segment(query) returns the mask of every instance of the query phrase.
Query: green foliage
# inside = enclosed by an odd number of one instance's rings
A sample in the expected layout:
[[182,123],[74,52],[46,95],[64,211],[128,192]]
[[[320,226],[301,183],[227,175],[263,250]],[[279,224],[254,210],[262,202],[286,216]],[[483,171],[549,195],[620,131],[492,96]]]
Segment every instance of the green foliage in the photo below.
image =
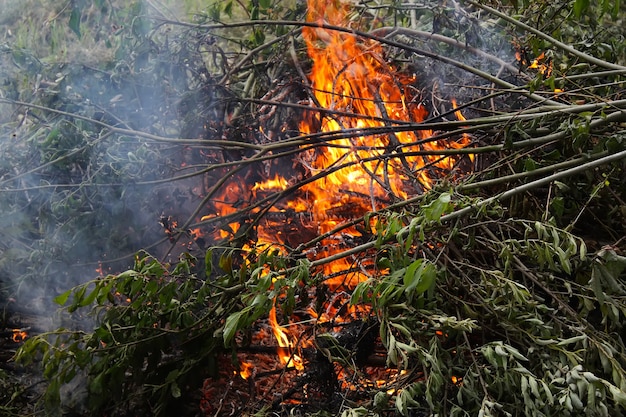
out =
[[54,332],[41,334],[27,340],[16,356],[16,360],[29,363],[41,354],[44,377],[49,380],[45,397],[45,408],[51,412],[59,408],[61,403],[60,391],[64,384],[81,375],[88,376],[88,405],[94,414],[113,409],[122,410],[138,400],[142,407],[153,406],[142,411],[162,415],[168,413],[168,406],[181,397],[180,386],[207,375],[208,370],[198,366],[210,362],[220,350],[222,342],[212,334],[219,330],[222,322],[218,317],[227,315],[226,304],[216,308],[215,303],[230,290],[217,291],[209,283],[197,280],[190,272],[197,260],[187,255],[172,269],[143,254],[138,254],[133,269],[117,275],[110,275],[74,288],[56,297],[55,301],[63,306],[66,313],[79,313],[86,308],[98,324],[90,331],[75,331],[60,329]]
[[[441,76],[449,84],[423,91],[435,100],[451,91],[477,98],[464,111],[493,116],[467,121],[483,167],[464,183],[451,187],[452,175],[419,196],[354,220],[363,239],[352,259],[363,258],[366,279],[347,291],[351,305],[371,313],[362,320],[375,329],[372,338],[384,351],[386,367],[397,375],[384,387],[366,386],[353,403],[350,391],[337,392],[346,399],[333,409],[318,412],[344,416],[385,415],[620,415],[626,404],[626,347],[621,337],[626,309],[624,237],[624,160],[611,160],[611,168],[585,167],[585,163],[618,154],[624,150],[622,78],[550,41],[555,39],[610,62],[624,62],[623,32],[603,25],[604,19],[620,19],[620,1],[569,1],[516,3],[520,20],[541,28],[545,36],[522,32],[514,20],[477,19],[478,13],[440,5],[421,9],[393,2],[384,9],[363,7],[350,16],[350,25],[361,24],[372,30],[389,25],[412,27],[400,38],[407,44],[387,44],[384,59],[437,86]],[[0,200],[4,213],[29,209],[4,229],[12,234],[2,251],[1,268],[18,265],[25,278],[60,273],[57,261],[95,261],[102,252],[121,257],[136,247],[126,240],[143,228],[131,213],[154,213],[154,207],[122,182],[150,186],[189,178],[170,169],[180,161],[153,162],[181,143],[211,155],[191,177],[215,171],[224,178],[262,156],[263,171],[277,164],[302,146],[313,152],[324,137],[298,142],[292,106],[268,106],[257,102],[271,93],[292,104],[301,103],[303,93],[275,83],[279,79],[301,87],[302,40],[283,23],[259,24],[262,19],[300,19],[304,10],[275,0],[213,3],[179,34],[149,22],[139,1],[108,11],[106,2],[96,2],[97,14],[83,2],[72,2],[66,14],[68,29],[82,40],[99,35],[88,23],[95,16],[112,14],[126,23],[102,42],[113,54],[97,71],[104,86],[91,103],[79,83],[89,72],[81,66],[47,67],[26,48],[15,46],[9,50],[18,67],[48,74],[29,111],[42,121],[29,129],[1,163],[6,180],[29,192]],[[196,258],[186,252],[174,266],[141,252],[130,270],[83,283],[54,297],[63,308],[64,323],[86,323],[83,328],[59,329],[29,338],[15,357],[22,363],[40,362],[47,383],[43,406],[50,414],[63,408],[63,388],[84,377],[92,415],[138,414],[171,416],[199,390],[203,380],[218,375],[224,352],[236,356],[251,331],[276,306],[284,320],[312,305],[323,307],[326,278],[319,270],[329,259],[306,259],[301,248],[254,248],[254,232],[266,207],[246,208],[223,221],[240,221],[240,231]],[[523,61],[518,72],[469,83],[442,58],[463,59],[475,46],[494,54],[507,46],[510,33],[518,33],[519,49],[533,59],[545,51],[554,73],[527,72]],[[358,374],[357,347],[342,345],[323,323],[309,324],[317,349],[330,364]],[[197,26],[234,17],[251,21],[240,27]],[[135,117],[131,103],[160,103],[141,117]],[[446,140],[454,136],[447,126],[438,123],[436,134]],[[252,404],[246,412],[268,413],[268,404]],[[31,158],[39,162],[34,172],[19,170]],[[505,41],[487,42],[491,32],[506,34]],[[29,100],[29,89],[20,88],[14,99]],[[462,64],[487,71],[481,59]],[[281,133],[268,147],[266,130]],[[55,190],[49,194],[31,194],[39,186]],[[449,42],[430,42],[430,35],[444,36]],[[22,243],[34,236],[38,244],[27,248]],[[313,253],[318,242],[302,243]],[[112,214],[123,222],[108,223]],[[216,179],[211,192],[222,186]]]
[[[184,398],[180,387],[190,384],[198,384],[217,373],[217,357],[233,347],[233,341],[240,332],[246,331],[279,300],[285,313],[293,311],[302,281],[308,279],[308,261],[303,261],[288,274],[277,272],[284,269],[284,259],[275,253],[261,253],[250,271],[244,265],[235,276],[232,268],[210,281],[198,280],[193,273],[198,260],[186,253],[174,267],[166,265],[141,252],[137,257],[133,269],[82,284],[55,297],[54,301],[63,306],[63,314],[84,315],[83,309],[98,325],[89,330],[71,330],[62,328],[29,338],[17,353],[16,361],[26,364],[41,360],[44,377],[48,380],[43,406],[49,412],[57,412],[63,404],[61,392],[64,386],[75,378],[87,377],[87,404],[92,413],[115,412],[134,406],[134,413],[147,413],[151,415],[169,415]],[[231,253],[222,255],[220,263],[222,267],[233,261]]]

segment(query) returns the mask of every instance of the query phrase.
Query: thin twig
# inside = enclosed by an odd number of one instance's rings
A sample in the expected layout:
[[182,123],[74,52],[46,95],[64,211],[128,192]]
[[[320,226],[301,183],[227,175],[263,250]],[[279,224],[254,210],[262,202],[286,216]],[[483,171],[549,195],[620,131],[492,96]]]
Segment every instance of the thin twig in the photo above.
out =
[[468,0],[468,3],[480,8],[506,21],[511,24],[537,36],[551,43],[557,47],[566,51],[574,55],[583,60],[607,69],[622,71],[626,71],[626,67],[608,62],[582,52],[557,40],[543,32],[542,32],[490,7],[476,2],[472,0]]

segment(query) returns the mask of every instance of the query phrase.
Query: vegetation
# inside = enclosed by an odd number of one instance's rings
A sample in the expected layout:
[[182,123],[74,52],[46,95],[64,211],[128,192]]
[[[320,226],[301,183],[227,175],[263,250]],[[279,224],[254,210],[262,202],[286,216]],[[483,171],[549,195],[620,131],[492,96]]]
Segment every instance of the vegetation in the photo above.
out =
[[[207,398],[225,372],[238,371],[255,333],[276,307],[282,323],[300,323],[317,356],[305,360],[331,369],[358,386],[317,387],[323,393],[296,406],[257,398],[241,404],[240,415],[298,414],[305,415],[621,415],[626,405],[626,346],[623,323],[626,312],[626,128],[624,14],[621,1],[475,2],[454,6],[394,2],[356,4],[343,25],[325,24],[324,29],[354,34],[382,44],[387,64],[399,74],[416,77],[413,85],[430,114],[426,120],[401,123],[385,114],[372,135],[427,130],[438,140],[472,139],[469,148],[440,150],[438,154],[459,156],[455,168],[442,174],[435,185],[343,221],[325,235],[312,235],[292,245],[290,241],[261,246],[258,233],[282,202],[297,195],[314,176],[327,177],[335,167],[316,173],[306,167],[308,154],[324,151],[339,137],[362,136],[367,129],[301,134],[298,124],[304,115],[319,114],[306,78],[311,66],[302,35],[307,7],[300,3],[261,0],[248,2],[214,2],[185,22],[163,9],[132,2],[70,2],[48,22],[48,51],[31,40],[27,25],[16,26],[1,46],[5,74],[0,92],[1,115],[0,204],[4,213],[0,259],[3,304],[13,298],[45,310],[53,300],[61,307],[56,325],[28,338],[14,358],[34,373],[41,368],[46,384],[33,413],[107,415],[219,414],[223,410],[220,398]],[[290,166],[298,180],[218,216],[205,212],[230,184],[265,180],[280,164]],[[367,328],[348,344],[336,325],[304,319],[311,306],[319,316],[344,294],[349,319]],[[388,379],[380,384],[368,384],[362,348],[367,343],[383,347]],[[28,390],[2,372],[2,387],[16,394],[3,398],[2,411],[20,416]],[[334,285],[324,268],[341,259],[348,260],[343,275],[365,270],[359,285]],[[350,234],[355,228],[362,233],[334,254],[321,251],[325,237]],[[87,58],[66,46],[67,38],[104,52]],[[400,160],[407,155],[396,148],[385,153],[379,160]],[[454,97],[467,121],[455,116]],[[217,409],[202,405],[204,401],[221,403]],[[476,155],[470,172],[467,155]],[[212,237],[199,238],[198,228]]]

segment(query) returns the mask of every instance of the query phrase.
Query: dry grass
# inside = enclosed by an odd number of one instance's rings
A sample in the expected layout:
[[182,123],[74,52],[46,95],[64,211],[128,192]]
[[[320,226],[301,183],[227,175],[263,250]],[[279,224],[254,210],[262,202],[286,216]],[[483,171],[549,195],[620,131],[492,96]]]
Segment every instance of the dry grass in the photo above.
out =
[[[65,62],[78,62],[88,65],[95,65],[113,60],[119,30],[128,19],[129,12],[136,8],[135,3],[117,0],[109,2],[93,2],[82,10],[80,37],[70,29],[69,22],[72,10],[70,1],[58,2],[47,0],[0,0],[0,45],[4,44],[9,47],[23,49],[44,62],[50,63]],[[198,0],[174,1],[144,0],[141,5],[141,9],[148,17],[171,19],[185,19],[196,13],[200,13],[209,6]],[[99,7],[96,3],[104,3],[103,7]],[[6,68],[0,67],[0,75]]]

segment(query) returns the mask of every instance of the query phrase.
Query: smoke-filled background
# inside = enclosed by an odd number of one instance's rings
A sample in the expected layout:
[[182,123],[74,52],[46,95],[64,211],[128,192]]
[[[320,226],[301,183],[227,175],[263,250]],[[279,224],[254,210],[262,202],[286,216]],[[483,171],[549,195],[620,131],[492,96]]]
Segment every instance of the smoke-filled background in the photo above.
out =
[[0,192],[0,283],[2,304],[39,313],[51,311],[51,297],[77,284],[110,272],[118,272],[132,266],[134,253],[143,249],[167,259],[171,242],[167,239],[165,227],[176,221],[183,223],[194,209],[199,197],[198,179],[176,180],[177,176],[188,174],[193,149],[172,139],[201,137],[203,126],[184,122],[188,111],[181,102],[193,107],[196,74],[189,70],[196,64],[179,41],[164,41],[173,29],[165,23],[155,24],[157,20],[172,19],[189,12],[193,4],[149,2],[45,2],[2,0],[0,5]]

